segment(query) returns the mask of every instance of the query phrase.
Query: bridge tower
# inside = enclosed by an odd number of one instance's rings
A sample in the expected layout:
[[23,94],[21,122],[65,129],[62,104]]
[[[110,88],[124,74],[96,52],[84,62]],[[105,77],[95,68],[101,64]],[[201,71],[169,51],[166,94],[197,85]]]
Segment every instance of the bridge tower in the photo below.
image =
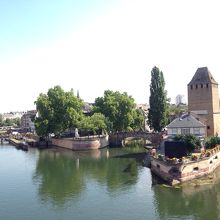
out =
[[206,124],[207,130],[207,136],[212,136],[217,134],[220,135],[220,104],[219,99],[218,84],[215,80],[210,72],[207,67],[201,67],[203,68],[198,68],[195,74],[190,82],[189,81],[188,88],[188,111],[195,114],[197,119],[201,120],[202,122]]

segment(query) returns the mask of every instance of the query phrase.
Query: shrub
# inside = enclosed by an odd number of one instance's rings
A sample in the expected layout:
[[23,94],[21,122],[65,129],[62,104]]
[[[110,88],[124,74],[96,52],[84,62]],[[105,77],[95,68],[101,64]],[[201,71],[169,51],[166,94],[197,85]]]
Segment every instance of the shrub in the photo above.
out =
[[211,149],[215,147],[216,145],[220,144],[220,138],[216,135],[217,136],[210,137],[205,143],[206,150],[207,149]]
[[174,138],[175,141],[181,141],[185,143],[186,144],[188,153],[192,153],[194,150],[199,148],[200,146],[201,148],[201,143],[199,138],[194,135],[190,134],[185,134],[187,135],[176,135]]

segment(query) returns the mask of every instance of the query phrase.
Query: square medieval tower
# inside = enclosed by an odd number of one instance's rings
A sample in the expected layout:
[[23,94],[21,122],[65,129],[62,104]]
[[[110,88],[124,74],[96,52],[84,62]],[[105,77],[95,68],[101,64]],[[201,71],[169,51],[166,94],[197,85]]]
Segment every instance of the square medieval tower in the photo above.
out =
[[218,84],[215,80],[210,72],[207,67],[201,67],[203,68],[198,68],[195,74],[190,82],[189,81],[188,88],[188,108],[189,112],[191,112],[196,115],[196,117],[200,120],[206,125],[207,129],[207,136],[213,136],[217,134],[220,135],[220,104],[219,99]]

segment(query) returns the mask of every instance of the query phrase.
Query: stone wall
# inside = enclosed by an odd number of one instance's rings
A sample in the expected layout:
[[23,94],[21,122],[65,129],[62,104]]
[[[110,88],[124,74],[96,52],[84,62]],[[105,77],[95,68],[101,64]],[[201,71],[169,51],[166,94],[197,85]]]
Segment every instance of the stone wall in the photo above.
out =
[[105,147],[109,145],[108,138],[108,136],[107,135],[104,135],[100,136],[94,136],[75,138],[68,138],[56,139],[52,139],[52,144],[56,146],[73,150],[84,150],[97,149]]
[[[162,161],[154,157],[151,163],[151,168],[152,172],[153,172],[172,185],[191,180],[200,177],[207,175],[212,172],[219,166],[220,166],[220,145],[209,151],[210,155],[210,156],[205,158],[194,161],[192,161],[185,163],[170,164],[166,161]],[[179,171],[174,175],[170,173],[171,168]]]

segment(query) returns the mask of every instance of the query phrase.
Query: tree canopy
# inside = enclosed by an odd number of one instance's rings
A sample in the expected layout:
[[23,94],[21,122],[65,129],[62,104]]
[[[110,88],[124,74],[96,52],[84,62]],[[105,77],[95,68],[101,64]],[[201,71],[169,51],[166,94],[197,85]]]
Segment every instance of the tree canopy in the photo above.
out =
[[95,113],[91,116],[87,116],[82,117],[80,122],[79,125],[80,131],[82,136],[83,135],[102,133],[102,131],[106,131],[107,130],[107,126],[106,119],[104,115],[100,113]]
[[80,119],[83,115],[82,111],[82,107],[83,103],[81,99],[77,98],[72,92],[66,92],[59,86],[55,86],[54,88],[50,88],[46,94],[41,93],[35,102],[38,113],[38,115],[35,120],[35,125],[36,131],[39,136],[47,136],[51,133],[54,133],[55,135],[59,135],[67,129],[78,126]]
[[165,89],[165,83],[163,73],[159,68],[155,67],[152,68],[151,75],[150,94],[149,102],[150,106],[148,116],[148,122],[151,128],[152,128],[156,131],[161,131],[167,124],[168,120],[167,116],[168,104],[167,93]]
[[143,128],[144,122],[144,118],[143,114],[141,114],[139,110],[136,109],[136,105],[133,98],[126,93],[127,92],[122,93],[118,92],[119,91],[114,92],[110,90],[106,90],[104,93],[104,97],[100,97],[96,98],[94,108],[94,112],[101,113],[106,117],[108,128],[108,130],[113,131],[126,131],[134,129],[139,129]]
[[10,119],[11,118],[6,118],[4,121],[3,116],[4,115],[0,114],[0,126],[20,126],[21,122],[21,119],[19,117]]
[[199,149],[200,146],[201,148],[201,143],[199,138],[194,135],[190,134],[182,135],[180,135],[179,134],[175,136],[174,139],[176,141],[181,141],[185,143],[187,147],[188,153],[190,153],[194,151],[195,149]]
[[220,139],[217,135],[215,136],[210,137],[206,140],[205,145],[206,149],[211,149],[215,147],[220,144]]

